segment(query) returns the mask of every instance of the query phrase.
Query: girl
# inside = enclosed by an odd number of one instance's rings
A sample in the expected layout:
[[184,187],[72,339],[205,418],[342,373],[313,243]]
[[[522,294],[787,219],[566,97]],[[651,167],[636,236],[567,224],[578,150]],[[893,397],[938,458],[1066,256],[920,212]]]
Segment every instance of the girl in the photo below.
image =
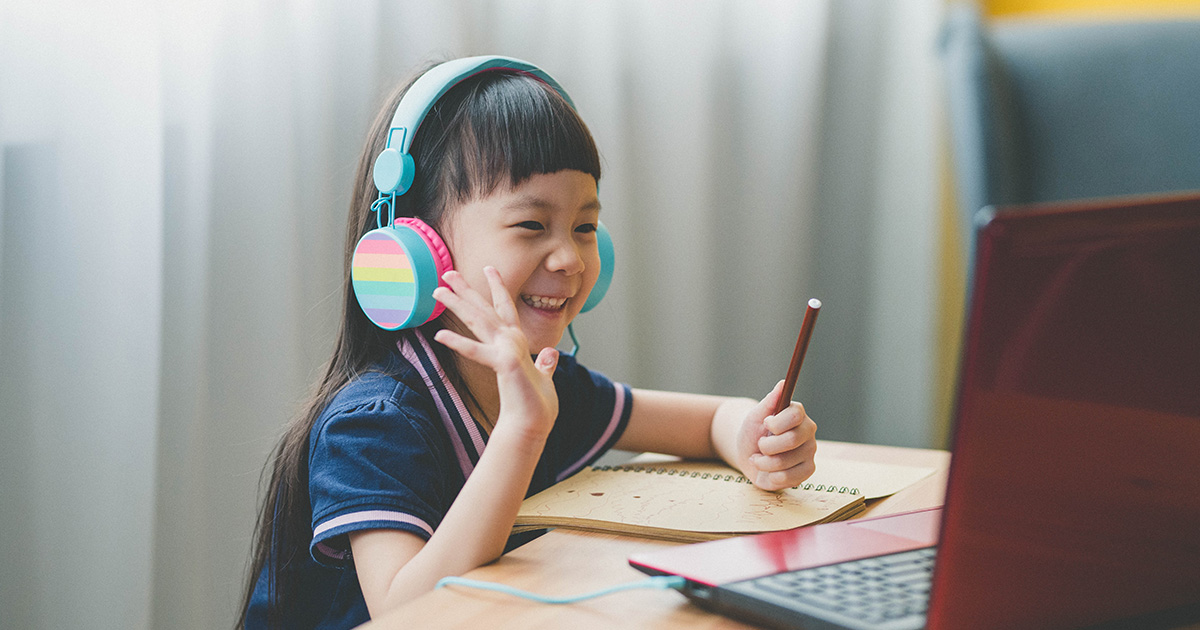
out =
[[[240,627],[349,628],[433,588],[438,579],[478,568],[524,540],[509,535],[520,501],[590,464],[609,448],[663,452],[693,458],[721,457],[765,490],[795,486],[814,472],[815,426],[797,402],[771,416],[782,384],[760,401],[629,389],[583,367],[554,349],[568,325],[581,310],[602,272],[598,241],[600,160],[591,135],[557,84],[535,68],[514,60],[494,59],[423,96],[396,92],[372,126],[359,166],[346,240],[346,282],[341,328],[331,360],[304,412],[292,423],[273,454],[267,493],[261,509]],[[397,133],[389,124],[395,110],[423,97],[430,102],[408,149],[417,175],[393,200],[396,216],[418,218],[442,236],[454,263],[432,295],[446,310],[415,329],[388,331],[374,325],[354,295],[350,260],[361,237],[376,226],[378,173],[371,167]],[[425,94],[430,78],[411,89]]]

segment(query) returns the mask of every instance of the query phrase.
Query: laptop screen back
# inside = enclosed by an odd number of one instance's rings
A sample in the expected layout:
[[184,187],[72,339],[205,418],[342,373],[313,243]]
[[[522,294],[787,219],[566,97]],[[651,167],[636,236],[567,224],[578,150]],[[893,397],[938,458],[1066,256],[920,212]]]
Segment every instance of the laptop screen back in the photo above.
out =
[[929,614],[929,628],[998,627],[1075,627],[1200,601],[1200,196],[999,210],[980,230],[961,375],[949,488]]

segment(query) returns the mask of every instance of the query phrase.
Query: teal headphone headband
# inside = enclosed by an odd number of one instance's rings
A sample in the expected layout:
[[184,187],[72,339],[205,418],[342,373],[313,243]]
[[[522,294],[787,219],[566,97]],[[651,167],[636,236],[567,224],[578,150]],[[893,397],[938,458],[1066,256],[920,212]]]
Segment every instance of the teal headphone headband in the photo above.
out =
[[489,70],[510,70],[525,73],[535,77],[554,89],[574,108],[572,100],[556,81],[536,66],[520,60],[497,56],[478,56],[449,61],[430,69],[413,83],[396,109],[389,128],[386,147],[376,159],[373,171],[374,182],[381,194],[403,195],[412,183],[415,168],[409,152],[415,133],[429,111],[444,94],[464,79]]
[[[414,137],[424,118],[442,96],[460,82],[481,72],[496,70],[514,71],[532,76],[554,89],[574,109],[571,99],[554,79],[532,64],[507,57],[479,56],[448,61],[427,71],[412,84],[396,108],[388,131],[386,147],[376,158],[371,176],[380,194],[372,206],[378,227],[362,237],[356,246],[351,266],[352,287],[359,305],[370,320],[382,329],[395,330],[419,326],[437,317],[444,308],[432,298],[433,289],[441,283],[441,275],[454,266],[443,240],[431,227],[412,217],[395,218],[395,197],[406,193],[415,178],[415,162],[409,153]],[[611,283],[615,258],[612,240],[604,224],[599,222],[596,233],[600,258],[600,275],[580,312],[586,312],[598,304]]]

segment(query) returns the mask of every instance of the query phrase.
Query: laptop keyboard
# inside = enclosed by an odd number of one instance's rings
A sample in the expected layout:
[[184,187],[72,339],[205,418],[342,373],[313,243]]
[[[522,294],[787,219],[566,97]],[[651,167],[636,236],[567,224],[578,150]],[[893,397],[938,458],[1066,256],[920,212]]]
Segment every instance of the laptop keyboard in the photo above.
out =
[[916,628],[923,625],[928,603],[936,547],[922,549],[767,576],[744,582],[742,591],[759,590],[775,596],[769,599],[779,603],[779,598],[802,605],[796,608],[810,609],[815,608],[832,613],[827,619],[847,618],[855,620],[866,626],[910,626],[905,621],[917,621]]

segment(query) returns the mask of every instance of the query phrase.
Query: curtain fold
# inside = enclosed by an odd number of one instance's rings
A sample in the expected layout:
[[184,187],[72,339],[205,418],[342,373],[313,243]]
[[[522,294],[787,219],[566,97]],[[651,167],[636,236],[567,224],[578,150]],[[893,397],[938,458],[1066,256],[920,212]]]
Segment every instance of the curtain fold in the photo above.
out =
[[598,141],[605,171],[599,194],[617,249],[616,279],[604,303],[578,321],[582,362],[634,386],[761,397],[783,376],[808,297],[826,302],[797,391],[827,438],[926,446],[931,425],[937,120],[933,38],[941,7],[937,0],[640,2],[522,1],[287,2],[113,0],[102,5],[69,0],[7,0],[0,4],[0,428],[0,528],[5,531],[0,579],[0,628],[212,628],[232,625],[249,547],[260,473],[268,452],[327,358],[339,314],[342,237],[355,164],[366,127],[386,92],[423,61],[496,52],[539,63],[570,92]]

